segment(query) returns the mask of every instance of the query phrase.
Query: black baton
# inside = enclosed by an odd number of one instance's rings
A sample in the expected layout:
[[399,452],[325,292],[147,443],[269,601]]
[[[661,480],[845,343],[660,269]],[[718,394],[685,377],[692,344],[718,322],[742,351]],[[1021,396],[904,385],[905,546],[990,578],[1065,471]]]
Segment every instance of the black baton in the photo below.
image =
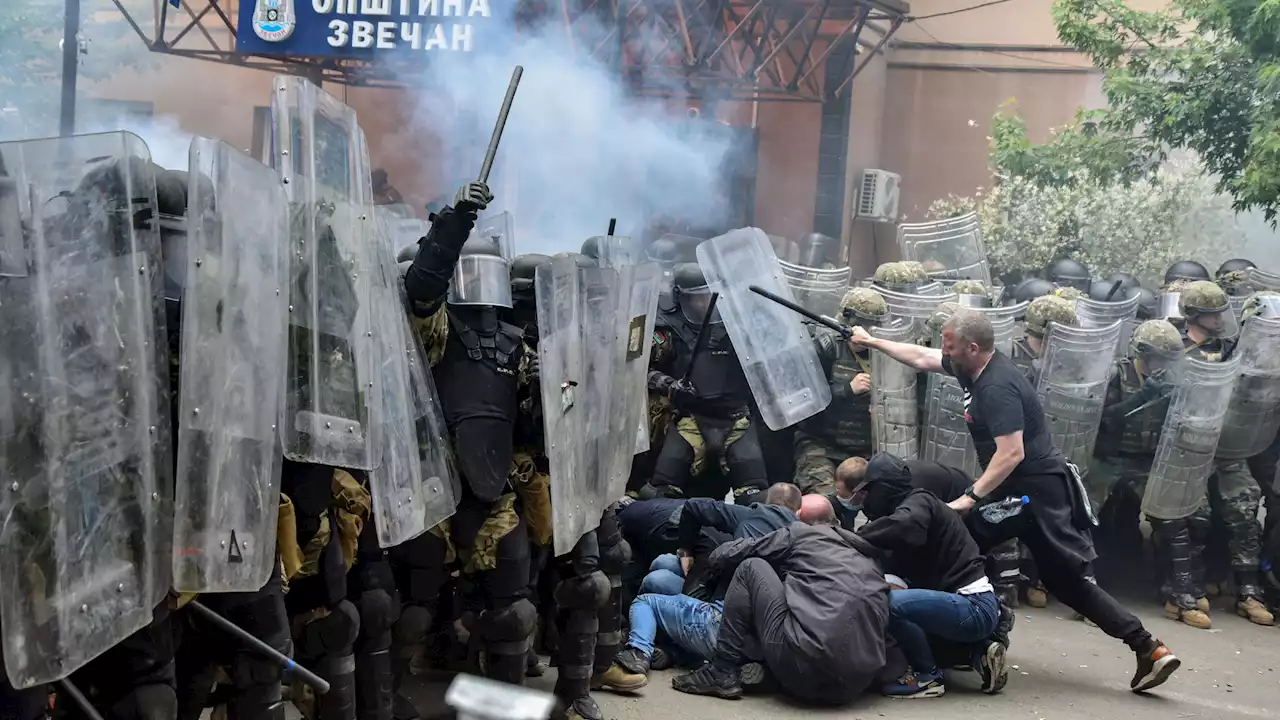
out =
[[709,340],[709,327],[720,293],[712,293],[703,319],[701,323],[689,365],[681,381],[686,382],[690,379],[698,358],[704,349]]
[[186,604],[199,615],[221,629],[238,638],[251,647],[270,658],[283,667],[286,672],[291,672],[321,695],[326,694],[330,688],[330,683],[321,678],[309,670],[297,664],[290,658],[248,632],[197,601],[192,601]]
[[835,321],[812,312],[797,304],[778,296],[755,285],[750,285],[749,289],[754,292],[840,334],[846,341],[852,337],[852,329]]

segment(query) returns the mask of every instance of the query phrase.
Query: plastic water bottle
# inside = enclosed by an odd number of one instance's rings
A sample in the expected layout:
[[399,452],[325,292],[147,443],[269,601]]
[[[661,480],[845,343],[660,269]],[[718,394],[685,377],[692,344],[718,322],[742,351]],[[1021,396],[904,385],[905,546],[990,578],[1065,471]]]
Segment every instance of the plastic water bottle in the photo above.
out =
[[1001,501],[985,505],[979,508],[979,512],[985,521],[992,524],[997,524],[1007,519],[1021,514],[1025,506],[1030,503],[1029,497],[1024,495],[1020,497],[1011,497]]

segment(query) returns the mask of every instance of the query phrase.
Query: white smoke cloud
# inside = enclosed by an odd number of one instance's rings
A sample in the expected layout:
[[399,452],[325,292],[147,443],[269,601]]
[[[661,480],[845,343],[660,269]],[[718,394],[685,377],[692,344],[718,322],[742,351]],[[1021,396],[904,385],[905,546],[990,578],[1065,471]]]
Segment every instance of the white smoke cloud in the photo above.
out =
[[[513,67],[523,66],[524,72],[489,183],[496,196],[489,212],[511,211],[516,225],[516,253],[578,251],[584,239],[605,233],[610,218],[618,218],[617,234],[639,236],[652,215],[661,214],[714,222],[728,211],[728,195],[720,171],[729,143],[683,123],[683,113],[673,114],[651,99],[627,97],[616,70],[582,53],[586,37],[605,37],[599,28],[584,33],[582,20],[574,27],[578,43],[569,43],[563,25],[552,25],[531,35],[525,28],[501,38],[488,28],[473,53],[441,53],[433,55],[412,125],[424,128],[457,128],[444,138],[450,154],[437,173],[438,186],[450,188],[477,176]],[[493,17],[489,22],[512,28],[510,20]]]

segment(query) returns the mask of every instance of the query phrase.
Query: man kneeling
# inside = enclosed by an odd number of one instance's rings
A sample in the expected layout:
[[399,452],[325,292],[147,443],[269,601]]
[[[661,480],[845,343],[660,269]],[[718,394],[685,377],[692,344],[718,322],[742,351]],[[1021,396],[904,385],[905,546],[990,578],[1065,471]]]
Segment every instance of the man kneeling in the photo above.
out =
[[888,619],[887,584],[872,557],[873,547],[853,533],[828,525],[793,524],[760,538],[735,540],[718,548],[708,559],[713,574],[733,573],[725,599],[719,634],[711,661],[699,669],[672,679],[676,691],[733,699],[742,696],[742,665],[761,661],[783,689],[804,701],[839,704],[852,700],[873,682],[885,663],[885,631]]

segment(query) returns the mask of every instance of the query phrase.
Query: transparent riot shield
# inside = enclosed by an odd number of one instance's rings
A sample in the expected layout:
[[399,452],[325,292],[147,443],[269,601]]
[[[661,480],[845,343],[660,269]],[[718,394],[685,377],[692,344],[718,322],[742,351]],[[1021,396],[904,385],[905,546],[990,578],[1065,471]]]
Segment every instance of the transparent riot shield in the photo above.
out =
[[1254,267],[1247,270],[1248,276],[1248,283],[1258,290],[1280,291],[1280,275]]
[[983,281],[987,286],[991,285],[990,268],[982,241],[977,213],[972,212],[962,216],[924,223],[904,223],[899,225],[897,240],[904,259],[922,263],[930,277],[940,280],[974,279]]
[[[627,410],[631,425],[636,428],[636,443],[633,454],[648,452],[650,445],[647,376],[657,309],[658,297],[662,287],[661,269],[651,262],[635,265],[622,265],[617,267],[626,302],[620,304],[619,331],[624,334],[626,346],[623,373]],[[629,462],[624,470],[628,475],[631,467]],[[624,477],[622,484],[623,493],[626,483]]]
[[1083,297],[1076,300],[1077,326],[1084,328],[1099,328],[1108,326],[1116,322],[1121,322],[1121,333],[1116,345],[1116,358],[1123,357],[1128,351],[1129,339],[1136,328],[1137,322],[1136,318],[1138,305],[1141,297],[1135,294],[1134,296],[1123,300],[1110,302]]
[[[888,452],[905,459],[917,458],[919,444],[918,425],[917,370],[898,362],[884,353],[873,350],[871,354],[872,397],[871,404],[872,433],[876,452]],[[875,328],[872,332],[877,337],[898,342],[911,342],[916,332],[914,327],[906,323],[886,328]]]
[[179,592],[249,592],[259,590],[268,580],[276,560],[275,541],[282,456],[278,440],[286,366],[289,211],[280,177],[270,168],[221,141],[197,137],[189,153],[186,278],[182,306],[182,354],[174,523],[173,586]]
[[1103,410],[1116,344],[1120,336],[1122,323],[1117,321],[1103,328],[1089,329],[1051,323],[1046,334],[1040,362],[1037,390],[1054,444],[1068,460],[1076,465],[1082,475],[1088,471]]
[[980,473],[977,455],[966,423],[963,392],[956,377],[941,373],[930,373],[928,377],[928,398],[925,410],[926,424],[921,450],[921,458],[964,470],[974,477],[978,477]]
[[0,279],[0,302],[6,322],[0,328],[0,375],[21,380],[8,388],[0,463],[5,478],[0,488],[0,619],[5,667],[15,688],[29,688],[65,677],[152,621],[152,609],[164,599],[171,585],[173,460],[170,450],[169,349],[163,295],[163,269],[156,218],[155,166],[143,141],[130,133],[118,132],[0,144],[0,157],[16,187],[25,240],[27,277]]
[[425,237],[430,228],[430,224],[426,221],[416,217],[411,212],[405,213],[407,206],[398,205],[384,205],[375,207],[375,215],[385,224],[387,238],[393,254],[406,246],[412,246],[416,247],[419,240]]
[[[611,268],[580,268],[572,256],[560,255],[537,270],[535,285],[539,333],[538,351],[545,440],[550,467],[553,516],[554,551],[558,556],[570,551],[582,535],[596,527],[605,507],[616,499],[609,466],[621,452],[630,460],[633,442],[619,442],[619,438],[635,439],[622,396],[612,384],[621,372],[623,358],[614,351],[626,349],[626,341],[617,334],[618,303],[621,295],[617,271]],[[611,404],[620,409],[612,413]]]
[[849,288],[850,268],[828,269],[813,268],[794,264],[779,259],[778,264],[784,280],[791,289],[799,304],[814,313],[831,317],[838,317],[841,300]]
[[1213,462],[1241,362],[1241,355],[1236,355],[1224,362],[1205,362],[1185,355],[1172,372],[1171,383],[1174,388],[1140,509],[1147,515],[1158,520],[1176,520],[1190,516],[1205,500],[1208,478],[1213,469]]
[[754,285],[794,302],[790,288],[778,277],[777,260],[765,234],[757,228],[742,228],[712,239],[696,247],[698,262],[712,288],[720,293],[717,306],[766,425],[776,431],[790,426],[823,410],[831,401],[830,389],[809,335],[797,314],[751,291],[749,287]]
[[1280,318],[1252,317],[1245,322],[1233,354],[1240,359],[1239,372],[1227,411],[1215,457],[1226,459],[1246,459],[1259,454],[1274,441],[1280,428]]
[[301,77],[278,76],[273,80],[272,115],[274,166],[283,178],[291,212],[289,311],[289,341],[285,415],[281,429],[285,456],[295,461],[366,470],[374,468],[380,445],[374,437],[380,393],[370,391],[376,375],[370,311],[370,228],[373,211],[368,150],[354,110]]
[[994,342],[995,348],[1006,354],[1011,353],[1013,342],[1018,336],[1018,325],[1016,318],[1025,312],[1025,307],[1030,303],[1022,303],[1016,306],[995,306],[980,308],[968,308],[981,313],[987,317],[993,328]]
[[886,299],[890,320],[911,325],[914,329],[914,334],[907,337],[914,339],[928,336],[925,324],[938,306],[945,302],[955,302],[957,297],[954,293],[936,294],[903,293],[881,288],[875,288]]
[[[27,274],[27,264],[19,199],[19,187],[16,178],[11,175],[0,157],[0,277],[21,277]],[[4,138],[1,131],[0,138]]]
[[636,265],[644,262],[645,258],[637,242],[628,236],[608,235],[594,237],[597,244],[598,261],[600,265],[608,267],[618,267],[624,265]]

